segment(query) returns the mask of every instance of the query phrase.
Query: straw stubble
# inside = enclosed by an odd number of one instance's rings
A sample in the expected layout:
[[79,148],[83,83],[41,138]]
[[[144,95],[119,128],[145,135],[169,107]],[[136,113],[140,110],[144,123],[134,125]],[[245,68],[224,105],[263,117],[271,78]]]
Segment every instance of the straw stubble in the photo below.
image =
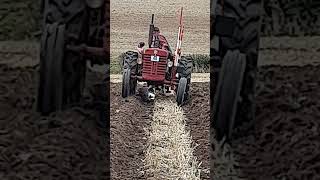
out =
[[182,109],[173,102],[171,101],[159,100],[155,102],[153,118],[148,144],[144,161],[147,177],[147,179],[191,179],[193,180],[200,179],[200,167],[201,163],[198,162],[196,157],[193,154],[195,146],[190,135],[190,132],[186,130],[186,125],[185,116]]

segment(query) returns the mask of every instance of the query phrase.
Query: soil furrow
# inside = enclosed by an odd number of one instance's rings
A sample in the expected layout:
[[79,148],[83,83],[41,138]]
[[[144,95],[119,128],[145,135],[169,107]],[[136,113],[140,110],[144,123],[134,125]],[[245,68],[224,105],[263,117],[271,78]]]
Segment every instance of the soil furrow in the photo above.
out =
[[121,85],[111,83],[111,108],[110,117],[111,147],[111,175],[112,179],[144,179],[143,165],[143,161],[146,147],[147,143],[148,133],[153,113],[153,103],[145,103],[140,101],[139,98],[131,97],[124,99],[121,96]]
[[[116,164],[115,166],[111,166],[111,170],[114,174],[111,176],[120,179],[125,179],[131,175],[133,177],[138,177],[141,179],[152,178],[145,168],[137,168],[141,163],[141,159],[145,157],[148,140],[150,134],[145,132],[150,132],[151,128],[152,116],[154,116],[154,112],[150,111],[155,107],[149,108],[150,104],[146,104],[140,101],[140,97],[132,97],[128,98],[127,103],[121,96],[121,83],[111,83],[111,132],[112,136],[111,141],[114,141],[111,152],[111,164]],[[183,108],[183,113],[186,118],[186,131],[189,131],[192,138],[192,142],[196,144],[193,154],[201,164],[199,168],[201,169],[201,179],[209,179],[209,113],[207,112],[209,108],[209,83],[192,83],[191,94],[191,99]],[[172,101],[172,108],[175,104],[175,97],[165,97],[157,94],[155,102],[164,101]],[[137,155],[133,157],[129,157],[126,148],[130,148],[133,154],[140,149],[144,149],[143,155]],[[132,127],[130,120],[133,116],[133,113],[136,120],[134,120],[136,125]],[[175,117],[175,115],[168,112],[168,117]],[[142,126],[145,130],[144,133],[139,133]],[[130,164],[125,162],[130,161],[134,161]],[[121,145],[123,144],[127,144],[127,146]]]

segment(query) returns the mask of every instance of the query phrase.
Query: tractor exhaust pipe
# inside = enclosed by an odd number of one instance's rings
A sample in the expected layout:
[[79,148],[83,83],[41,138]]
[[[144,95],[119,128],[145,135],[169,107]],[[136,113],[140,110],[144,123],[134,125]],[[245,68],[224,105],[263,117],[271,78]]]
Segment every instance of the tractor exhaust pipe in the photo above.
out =
[[154,24],[154,14],[152,14],[152,17],[151,24]]
[[151,46],[153,39],[154,24],[154,14],[152,14],[151,25],[150,23],[149,32],[149,36],[148,43],[150,49],[151,47]]

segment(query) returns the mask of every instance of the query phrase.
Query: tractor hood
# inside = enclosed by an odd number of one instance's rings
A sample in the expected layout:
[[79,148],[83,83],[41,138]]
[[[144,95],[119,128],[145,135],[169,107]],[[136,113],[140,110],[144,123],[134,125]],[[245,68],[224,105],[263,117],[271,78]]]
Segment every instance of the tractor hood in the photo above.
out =
[[168,51],[162,49],[156,48],[148,48],[144,51],[144,55],[157,56],[163,57],[167,57],[169,53],[168,52]]

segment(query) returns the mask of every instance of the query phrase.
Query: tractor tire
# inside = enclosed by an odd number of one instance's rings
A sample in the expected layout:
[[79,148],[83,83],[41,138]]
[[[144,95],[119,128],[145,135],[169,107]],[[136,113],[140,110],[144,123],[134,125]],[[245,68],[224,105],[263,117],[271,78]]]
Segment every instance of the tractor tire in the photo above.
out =
[[133,51],[127,51],[124,56],[123,59],[123,69],[127,69],[128,68],[132,69],[136,69],[137,65],[138,55],[138,53]]
[[179,77],[184,77],[188,79],[191,79],[192,68],[193,66],[192,57],[190,56],[182,56],[180,60],[178,66],[183,69],[181,70],[183,71],[179,72]]
[[176,91],[177,95],[176,100],[179,106],[184,104],[189,98],[190,97],[189,92],[190,88],[191,76],[193,64],[192,61],[192,57],[190,56],[182,56],[179,62],[178,67],[180,69],[178,75],[179,73],[178,79],[179,77],[179,83]]
[[51,25],[47,25],[44,31],[41,41],[40,67],[40,81],[37,100],[38,102],[38,111],[42,112],[43,114],[47,114],[53,111],[61,109],[63,104],[63,85],[64,79],[62,70],[63,68],[65,31],[65,25],[59,25],[56,23]]
[[105,80],[101,83],[96,84],[93,86],[94,100],[95,107],[98,113],[97,120],[98,127],[105,128],[109,127],[108,124],[109,123],[107,120],[109,114],[109,108],[107,108],[109,103],[109,97],[106,92],[110,91],[109,90],[109,82],[107,79],[103,79]]
[[123,70],[122,86],[122,97],[125,98],[129,96],[130,96],[130,89],[131,69],[128,68]]
[[[257,66],[259,43],[259,39],[261,20],[261,14],[262,0],[256,0],[243,1],[233,0],[224,0],[223,2],[219,1],[216,5],[216,15],[223,15],[223,16],[235,18],[236,22],[235,28],[232,37],[220,37],[219,42],[219,50],[213,50],[211,57],[220,56],[223,65],[224,58],[228,51],[233,50],[237,50],[246,55],[246,68],[243,77],[243,81],[240,93],[241,103],[237,106],[237,110],[234,125],[234,129],[247,123],[249,124],[255,120],[255,102],[254,98],[255,92],[255,86],[257,70]],[[213,61],[214,71],[213,69],[214,84],[212,92],[217,92],[216,87],[220,82],[221,71],[217,71],[217,66]],[[217,122],[221,120],[213,120]],[[223,101],[219,102],[223,104]]]
[[65,85],[64,92],[64,104],[72,104],[79,103],[81,99],[84,89],[85,85],[86,73],[87,68],[86,65],[86,61],[79,56],[81,55],[74,54],[70,52],[66,52],[66,58],[69,61],[64,63],[64,74],[65,78],[64,85]]
[[219,81],[214,98],[214,123],[216,130],[217,128],[216,135],[217,140],[221,140],[225,134],[228,138],[231,137],[235,121],[236,112],[237,110],[238,104],[240,100],[240,92],[243,80],[244,73],[246,64],[245,55],[236,50],[237,51],[228,51],[224,58],[220,74]]
[[176,101],[178,106],[184,105],[183,104],[187,99],[187,89],[188,83],[187,78],[183,77],[181,78],[180,78],[177,91]]
[[133,95],[136,93],[137,81],[136,79],[131,78],[131,75],[136,75],[137,73],[137,67],[138,53],[133,51],[129,51],[125,53],[123,60],[123,80],[122,85],[123,83],[122,89],[122,97],[125,98],[129,96]]
[[[85,42],[87,38],[87,30],[88,28],[86,22],[86,7],[85,2],[72,0],[68,1],[50,0],[52,1],[43,1],[42,5],[43,7],[43,22],[42,20],[43,31],[41,43],[40,68],[40,81],[38,93],[37,110],[43,114],[48,114],[55,111],[62,110],[65,105],[77,103],[79,102],[84,88],[86,67],[85,59],[78,54],[66,50],[66,43],[72,45],[76,45],[80,42]],[[63,30],[63,34],[59,32]]]

